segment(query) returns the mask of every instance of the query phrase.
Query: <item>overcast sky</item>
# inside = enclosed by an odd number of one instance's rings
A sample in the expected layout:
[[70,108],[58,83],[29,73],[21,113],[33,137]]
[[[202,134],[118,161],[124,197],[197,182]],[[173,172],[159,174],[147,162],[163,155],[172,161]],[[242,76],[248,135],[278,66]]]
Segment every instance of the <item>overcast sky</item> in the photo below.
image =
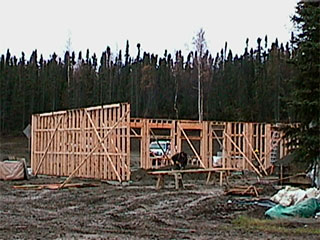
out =
[[297,0],[186,0],[90,0],[86,1],[76,0],[0,0],[0,19],[1,25],[0,32],[0,54],[5,54],[7,50],[20,57],[23,50],[29,59],[32,50],[37,49],[39,54],[43,54],[45,60],[55,51],[60,57],[65,52],[68,39],[71,39],[71,49],[77,53],[80,49],[84,54],[88,47],[91,53],[95,52],[99,58],[106,47],[110,46],[113,53],[121,49],[125,49],[126,40],[129,40],[131,56],[135,56],[137,43],[141,44],[142,50],[163,56],[165,49],[172,54],[177,50],[181,50],[185,53],[193,49],[192,40],[201,27],[205,30],[205,36],[209,50],[214,56],[228,41],[228,47],[235,53],[243,54],[246,38],[250,39],[250,47],[256,47],[256,38],[268,36],[269,44],[277,38],[284,43],[288,41],[293,27],[289,17],[294,14]]

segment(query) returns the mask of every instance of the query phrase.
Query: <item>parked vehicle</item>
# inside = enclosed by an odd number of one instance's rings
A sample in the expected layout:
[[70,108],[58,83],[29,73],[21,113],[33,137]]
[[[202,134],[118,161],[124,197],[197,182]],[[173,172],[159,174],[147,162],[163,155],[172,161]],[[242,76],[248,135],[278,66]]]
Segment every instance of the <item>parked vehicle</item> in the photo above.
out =
[[155,157],[162,156],[166,154],[168,155],[170,152],[170,148],[171,144],[169,140],[159,140],[157,141],[152,141],[149,146],[150,154],[151,157]]

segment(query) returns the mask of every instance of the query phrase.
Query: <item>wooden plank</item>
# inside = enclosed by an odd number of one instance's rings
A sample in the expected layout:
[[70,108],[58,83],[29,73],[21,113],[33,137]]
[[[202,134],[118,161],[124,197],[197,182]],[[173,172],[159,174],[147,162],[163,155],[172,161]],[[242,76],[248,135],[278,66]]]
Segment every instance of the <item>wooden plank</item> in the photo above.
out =
[[[113,158],[111,158],[111,162],[113,163],[114,169],[115,171],[111,171],[112,176],[112,180],[116,179],[115,178],[115,172],[117,172],[119,175],[120,176],[118,168],[117,160],[117,156],[113,156]],[[117,142],[118,128],[116,127],[111,135],[112,136],[111,139],[112,142]],[[117,115],[118,109],[114,108],[112,109],[113,113],[112,118],[113,125],[117,118]],[[112,152],[115,152],[115,145],[111,145],[112,147]],[[111,164],[111,169],[113,169],[112,165]],[[121,180],[120,181],[121,183]]]
[[[109,123],[108,119],[109,121],[108,114],[109,110],[107,109],[105,109],[104,112],[104,120],[105,128],[103,130],[103,134],[102,138],[108,140],[105,138],[107,131],[107,127],[109,127]],[[105,157],[104,155],[103,158],[103,166],[104,164],[103,177],[104,175],[103,179],[107,180],[108,178],[108,161]],[[108,143],[109,142],[104,142],[106,145],[108,150],[108,147],[109,149]]]
[[204,121],[203,123],[202,121],[202,130],[200,130],[200,139],[201,137],[200,144],[200,152],[202,161],[205,167],[206,168],[210,167],[208,166],[207,151],[207,126]]
[[[30,184],[13,186],[14,189],[27,190],[39,190],[46,189],[55,190],[59,189],[60,185],[61,184],[56,183],[53,183],[49,184]],[[100,186],[100,184],[90,183],[74,183],[70,184],[67,184],[63,187],[66,188],[75,188],[92,187],[96,187]]]
[[171,145],[170,146],[171,151],[171,155],[174,155],[176,153],[176,149],[177,135],[175,129],[176,121],[174,120],[171,125],[170,132]]
[[[253,140],[252,131],[252,123],[246,123],[246,128],[244,134],[245,138],[247,142],[248,143],[252,146],[252,138]],[[245,151],[246,156],[250,159],[252,159],[252,151],[250,151],[250,148],[248,144],[247,144],[246,145],[246,153]],[[248,165],[249,166],[245,161],[245,165],[244,169],[248,169]]]
[[[113,123],[112,119],[113,117],[113,108],[109,108],[111,109],[107,109],[108,115],[108,119],[107,117],[108,121],[107,121],[109,128]],[[110,161],[106,158],[105,157],[107,164],[106,163],[107,169],[107,179],[111,180],[112,178],[112,174],[109,162]],[[107,138],[108,144],[107,146],[108,148],[109,153],[111,150],[111,143],[110,143],[112,138],[111,134],[110,133],[110,137]]]
[[[98,112],[99,120],[98,118],[97,123],[99,127],[99,137],[100,135],[102,139],[104,135],[103,133],[104,121],[103,114],[105,110],[106,109],[100,109]],[[98,168],[99,173],[97,179],[103,179],[103,164],[104,164],[103,160],[103,156],[101,155],[99,155],[98,160],[99,161]],[[103,151],[100,152],[103,153]]]
[[[89,130],[87,130],[87,120],[83,109],[82,109],[78,112],[80,113],[79,120],[79,130],[81,130],[74,134],[77,136],[77,142],[79,143],[76,149],[77,153],[74,157],[72,169],[70,172],[69,170],[68,177],[80,163],[83,160],[84,156],[82,153],[86,153],[90,150],[89,149],[87,142],[88,141],[86,137]],[[82,167],[77,174],[77,176],[82,177],[86,176],[87,172],[87,170],[86,172],[87,166],[86,167]]]
[[[98,118],[98,114],[100,109],[99,109],[92,111],[93,116],[92,116],[93,118],[91,122],[92,127],[93,126],[95,134],[93,137],[94,139],[94,145],[97,144],[101,138],[99,132]],[[99,178],[99,167],[98,169],[99,161],[99,154],[98,156],[94,156],[93,162],[93,166],[91,176],[91,178]],[[99,152],[101,152],[101,148],[100,147],[96,150]],[[100,136],[100,139],[99,138]]]
[[211,122],[207,122],[208,126],[208,148],[209,162],[209,166],[207,167],[212,168],[213,166],[213,141],[214,141],[212,137],[212,126]]
[[63,174],[63,176],[66,176],[67,174],[68,169],[67,166],[67,160],[66,147],[67,149],[66,140],[67,136],[66,127],[66,119],[64,119],[61,130],[62,130],[61,134],[60,135],[60,150],[62,153],[62,157],[61,155],[62,160]]
[[97,106],[91,107],[86,108],[87,111],[94,111],[102,109],[109,109],[118,108],[120,107],[120,103],[116,103],[114,104],[109,104],[101,106]]
[[[62,174],[62,159],[60,154],[56,154],[60,152],[61,152],[59,148],[60,148],[61,132],[60,128],[59,130],[58,128],[55,140],[54,149],[53,147],[54,152],[53,154],[56,159],[56,160],[58,164],[58,172],[57,170],[58,174],[56,175],[61,176]],[[64,123],[61,123],[61,128],[63,124]]]
[[[51,145],[52,151],[50,152],[48,152],[49,158],[49,175],[57,175],[56,170],[56,164],[55,160],[54,155],[52,152],[54,147],[52,146]],[[54,116],[56,115],[52,115],[47,117],[47,128],[51,129],[54,125],[54,122],[56,118]],[[50,139],[49,135],[50,133],[48,130],[47,135],[48,138],[45,140],[49,140]],[[55,139],[53,137],[52,145],[54,145],[54,141]],[[45,164],[45,168],[47,167]]]
[[142,131],[142,135],[141,150],[141,159],[143,164],[143,168],[145,169],[149,169],[150,168],[148,160],[146,153],[146,149],[150,146],[148,146],[147,138],[148,124],[146,120],[147,119],[143,119],[143,127],[141,131]]
[[66,111],[54,111],[56,112],[51,112],[38,114],[38,116],[42,117],[46,117],[50,116],[54,117],[56,115],[62,115],[66,114]]
[[[37,141],[38,151],[42,152],[38,154],[37,153],[36,163],[32,168],[32,170],[35,170],[38,165],[39,165],[40,159],[43,153],[44,153],[45,147],[43,147],[44,145],[44,138],[46,133],[40,133],[38,132],[39,139],[38,137]],[[43,127],[44,118],[40,118],[37,114],[37,121],[39,124],[39,129]]]
[[69,142],[68,141],[70,155],[68,164],[70,169],[74,170],[76,163],[75,165],[75,161],[76,161],[73,147],[73,143],[75,138],[74,134],[76,133],[71,130],[73,128],[72,123],[71,111],[69,111],[67,115],[68,120],[68,124]]
[[[232,147],[230,140],[229,142],[228,138],[224,137],[224,139],[225,143],[224,146],[225,144],[225,156],[228,156],[230,151],[231,154],[231,145]],[[230,133],[231,135],[231,130],[230,132],[231,127],[231,123],[226,123],[224,133],[224,135],[225,137],[225,134],[229,134]],[[225,157],[225,165],[222,166],[225,167],[229,167],[233,166],[231,164],[231,158],[229,158]]]
[[177,141],[176,145],[177,147],[176,152],[181,152],[182,150],[182,142],[181,129],[178,127],[179,121],[176,121],[176,129],[175,127],[177,134]]
[[[131,177],[130,164],[131,157],[130,150],[131,149],[130,142],[130,111],[126,118],[126,123],[127,125],[125,130],[125,134],[126,148],[122,150],[125,152],[126,152],[126,157],[125,166],[129,166],[130,167],[126,168],[126,180],[129,181]],[[128,104],[126,105],[124,105],[122,115],[123,115],[130,109],[130,105]]]
[[36,165],[36,156],[35,151],[38,150],[37,147],[36,134],[38,134],[34,131],[37,129],[36,117],[37,116],[33,115],[31,117],[31,168],[33,169]]
[[[122,158],[120,154],[120,156],[116,155],[116,168],[122,182],[122,166],[121,162]],[[120,139],[122,132],[121,133],[121,128],[117,128],[116,131],[117,131],[116,138],[116,144],[114,148],[116,153],[117,153],[117,149],[116,151],[117,148],[119,153],[119,148],[121,143],[121,139]],[[121,114],[121,109],[119,106],[116,111],[116,119],[120,118]],[[123,122],[122,120],[121,125]]]
[[69,128],[71,139],[69,140],[71,140],[69,144],[70,144],[71,156],[71,169],[74,169],[77,164],[78,159],[77,151],[74,144],[77,140],[78,136],[77,137],[77,132],[72,129],[75,129],[74,124],[73,111],[69,111],[68,113],[69,123]]
[[175,189],[183,188],[182,175],[181,173],[176,173],[174,174],[175,182]]
[[158,190],[164,187],[164,175],[158,175],[157,178],[156,189],[158,189]]
[[151,140],[150,137],[150,128],[149,121],[146,121],[146,128],[145,135],[146,139],[145,154],[144,152],[145,156],[145,157],[147,164],[148,169],[149,169],[153,167],[152,164],[150,157],[149,149],[150,141]]
[[[43,117],[43,124],[42,126],[45,131],[44,132],[41,136],[41,138],[40,140],[42,144],[41,148],[42,154],[44,154],[45,150],[48,145],[50,137],[49,134],[50,134],[49,130],[49,126],[48,123],[49,117]],[[44,166],[42,166],[39,168],[39,172],[40,174],[44,172],[45,168],[51,175],[51,168],[52,162],[50,154],[48,154],[47,160],[48,161],[44,162]],[[41,157],[39,160],[38,165],[39,165]],[[38,166],[35,166],[35,170],[36,168]],[[43,156],[42,155],[38,155],[41,156]]]
[[70,150],[71,148],[71,156],[72,162],[71,160],[72,168],[73,169],[77,166],[78,158],[81,156],[79,155],[78,154],[78,149],[76,145],[75,144],[78,140],[79,136],[76,130],[75,123],[74,111],[68,111],[68,114],[70,126],[69,130],[71,135]]
[[204,169],[195,169],[177,170],[169,170],[153,171],[149,171],[148,174],[153,175],[169,175],[177,173],[207,173],[212,172],[229,171],[236,171],[240,169],[232,168],[206,168]]

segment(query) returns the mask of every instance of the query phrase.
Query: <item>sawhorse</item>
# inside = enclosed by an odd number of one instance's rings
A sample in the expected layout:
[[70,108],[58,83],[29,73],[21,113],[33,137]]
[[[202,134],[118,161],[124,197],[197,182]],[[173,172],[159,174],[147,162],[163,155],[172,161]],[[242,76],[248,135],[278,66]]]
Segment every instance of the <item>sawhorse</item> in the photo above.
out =
[[210,182],[213,175],[212,172],[219,172],[220,176],[220,186],[222,186],[224,177],[227,181],[227,175],[230,171],[234,171],[238,169],[232,168],[208,168],[206,169],[194,169],[180,170],[176,170],[156,171],[150,172],[147,174],[156,175],[157,175],[157,178],[156,189],[160,189],[164,187],[164,177],[165,175],[169,175],[174,176],[175,182],[175,187],[176,189],[183,188],[183,180],[182,178],[183,174],[190,173],[208,173],[207,181],[207,185]]
[[[167,174],[165,175],[169,175],[174,176],[175,182],[175,189],[183,188],[183,181],[182,174],[180,173],[173,173],[171,174]],[[158,177],[157,178],[156,189],[160,189],[164,187],[164,178],[165,174],[160,174],[156,176]]]

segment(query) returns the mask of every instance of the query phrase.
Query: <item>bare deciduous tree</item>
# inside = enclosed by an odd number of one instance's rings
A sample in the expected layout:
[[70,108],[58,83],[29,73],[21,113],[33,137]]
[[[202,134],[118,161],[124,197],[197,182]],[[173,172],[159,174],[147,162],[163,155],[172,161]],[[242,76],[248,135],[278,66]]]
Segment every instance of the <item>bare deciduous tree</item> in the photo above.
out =
[[197,53],[198,71],[198,110],[199,122],[202,122],[203,120],[203,91],[201,73],[201,67],[202,59],[203,55],[207,48],[207,44],[204,36],[205,34],[205,32],[201,27],[199,31],[193,39],[193,44]]

